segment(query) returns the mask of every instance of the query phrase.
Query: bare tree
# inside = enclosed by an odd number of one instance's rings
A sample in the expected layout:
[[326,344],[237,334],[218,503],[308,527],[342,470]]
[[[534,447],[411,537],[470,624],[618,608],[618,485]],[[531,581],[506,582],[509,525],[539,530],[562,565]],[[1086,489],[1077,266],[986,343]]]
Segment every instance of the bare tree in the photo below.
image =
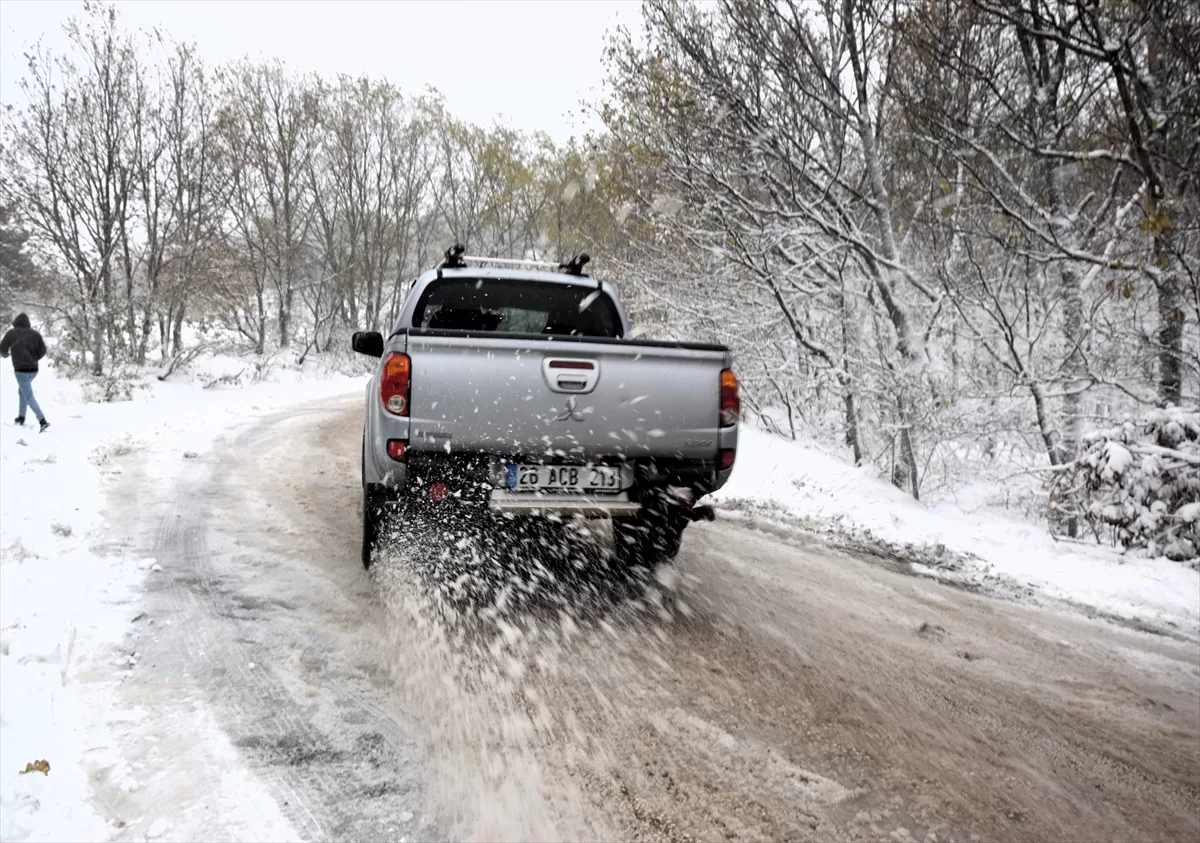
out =
[[[679,196],[687,210],[668,215],[679,222],[693,248],[717,248],[758,284],[781,316],[796,346],[833,372],[846,405],[845,435],[858,459],[862,454],[853,376],[837,348],[850,349],[849,336],[836,327],[860,303],[886,327],[877,336],[898,354],[857,355],[856,365],[874,367],[890,386],[897,457],[893,462],[894,481],[917,496],[919,479],[914,430],[926,354],[913,309],[939,298],[918,267],[906,261],[894,233],[894,215],[884,179],[872,71],[887,55],[883,22],[853,3],[819,3],[815,19],[794,4],[723,3],[713,15],[673,1],[647,3],[647,25],[654,39],[648,51],[635,50],[629,40],[614,54],[623,108],[610,113],[610,129],[625,141],[630,156],[650,154],[662,193]],[[650,207],[664,207],[661,197],[642,197]],[[821,305],[821,318],[815,321],[814,302]]]
[[171,227],[163,232],[162,259],[152,286],[157,314],[162,358],[183,353],[181,331],[190,300],[200,291],[213,269],[211,258],[221,236],[222,208],[227,200],[227,186],[222,179],[215,128],[216,101],[210,86],[212,77],[190,46],[176,46],[167,66],[167,93],[165,106],[166,142],[164,187],[169,197]]
[[227,138],[238,144],[227,148],[227,154],[241,158],[235,165],[242,186],[239,227],[243,236],[254,240],[255,266],[263,271],[274,295],[280,346],[288,347],[292,334],[292,307],[305,243],[311,220],[311,208],[306,188],[308,161],[314,150],[317,118],[315,90],[309,82],[290,76],[279,62],[263,65],[242,64],[227,71],[225,99]]
[[128,227],[135,172],[129,156],[129,140],[134,132],[139,70],[131,38],[119,30],[114,11],[88,7],[86,19],[70,21],[66,32],[79,58],[78,64],[38,49],[27,55],[28,73],[21,83],[30,102],[9,127],[6,167],[10,174],[5,184],[37,239],[44,242],[61,270],[72,279],[62,310],[78,339],[84,340],[93,373],[102,373],[108,350],[119,337],[113,311],[115,278],[121,261],[122,236]]

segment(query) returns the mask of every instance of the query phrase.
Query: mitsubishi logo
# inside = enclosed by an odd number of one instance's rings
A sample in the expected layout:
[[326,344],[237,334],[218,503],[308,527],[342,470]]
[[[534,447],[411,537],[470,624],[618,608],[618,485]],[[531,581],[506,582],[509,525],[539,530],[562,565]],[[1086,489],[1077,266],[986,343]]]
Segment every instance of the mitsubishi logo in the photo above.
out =
[[584,421],[583,415],[577,409],[576,397],[572,396],[567,399],[566,410],[555,418],[555,421],[566,421],[570,420],[580,422]]

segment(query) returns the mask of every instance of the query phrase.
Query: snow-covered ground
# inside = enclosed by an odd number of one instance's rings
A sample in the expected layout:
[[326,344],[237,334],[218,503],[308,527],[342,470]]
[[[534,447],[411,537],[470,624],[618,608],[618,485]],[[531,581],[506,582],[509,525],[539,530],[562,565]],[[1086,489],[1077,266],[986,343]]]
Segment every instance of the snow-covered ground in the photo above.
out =
[[1121,618],[1166,625],[1191,638],[1200,638],[1200,571],[1163,558],[1151,559],[1123,555],[1116,549],[1079,542],[1056,541],[1040,526],[987,511],[964,512],[947,503],[929,508],[888,483],[872,468],[858,468],[818,448],[753,430],[741,432],[737,464],[730,483],[712,498],[727,505],[746,503],[784,517],[840,528],[849,535],[919,548],[918,556],[937,556],[939,544],[954,557],[952,565],[938,566],[937,576],[978,585],[992,585],[1009,592],[1042,595],[1089,607]]
[[[8,360],[0,368],[0,664],[0,838],[7,840],[106,840],[121,831],[93,806],[88,771],[119,755],[112,748],[121,724],[153,716],[153,712],[114,710],[120,668],[136,662],[137,652],[125,652],[144,580],[155,575],[156,560],[126,553],[122,525],[104,521],[105,479],[119,471],[111,457],[131,448],[154,453],[164,475],[238,421],[307,400],[362,390],[364,379],[331,373],[314,360],[304,371],[277,368],[260,384],[206,387],[216,376],[247,371],[244,361],[210,358],[188,376],[179,374],[163,384],[147,376],[128,402],[88,403],[79,382],[63,380],[49,367],[35,380],[35,390],[53,426],[47,434],[14,426],[16,390]],[[983,583],[1004,580],[1032,593],[1092,607],[1112,615],[1174,626],[1181,634],[1200,638],[1200,572],[1166,560],[1123,558],[1112,549],[1056,542],[1039,527],[984,512],[969,513],[917,503],[868,470],[857,469],[817,448],[746,429],[732,483],[715,498],[727,508],[747,502],[752,510],[836,527],[853,536],[927,548],[941,545],[961,561],[937,571],[938,576]],[[222,808],[247,815],[236,836],[280,839],[294,834],[272,809],[254,815],[259,798],[253,780],[238,773],[235,751],[210,726],[216,758],[228,758],[231,795]],[[134,789],[138,772],[118,766],[109,774]],[[181,829],[147,828],[136,839],[180,835]],[[50,763],[50,774],[19,772],[41,759]]]
[[[111,756],[112,724],[152,713],[112,711],[113,683],[96,666],[132,666],[137,654],[118,655],[137,613],[141,582],[155,570],[157,562],[122,552],[122,525],[105,523],[102,506],[106,476],[117,472],[109,458],[125,450],[158,448],[166,459],[181,460],[239,418],[286,407],[290,403],[361,389],[362,380],[325,372],[315,362],[304,370],[272,370],[263,382],[241,387],[204,387],[219,377],[246,371],[246,363],[226,358],[208,359],[188,377],[178,374],[165,383],[146,376],[130,402],[86,403],[82,384],[60,378],[45,365],[34,383],[35,393],[52,427],[40,435],[30,413],[26,428],[16,427],[17,395],[10,360],[0,366],[0,607],[0,840],[106,840],[120,831],[94,810],[84,762]],[[41,759],[50,763],[50,772],[20,772]],[[127,788],[137,787],[134,771],[117,771]],[[181,442],[177,454],[161,448],[166,442]],[[147,829],[138,839],[165,833],[166,829]]]

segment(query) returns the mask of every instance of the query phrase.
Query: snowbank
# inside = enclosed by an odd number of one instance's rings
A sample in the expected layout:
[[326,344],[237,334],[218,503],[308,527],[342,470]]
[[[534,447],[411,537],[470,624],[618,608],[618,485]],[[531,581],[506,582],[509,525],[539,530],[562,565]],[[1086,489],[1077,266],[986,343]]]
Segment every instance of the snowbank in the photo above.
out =
[[[18,395],[9,360],[0,365],[0,612],[0,840],[106,840],[118,833],[115,818],[100,816],[94,808],[85,763],[118,759],[106,722],[119,716],[112,710],[121,672],[136,663],[136,654],[121,651],[134,616],[143,579],[152,574],[156,561],[131,555],[122,544],[123,531],[105,523],[102,510],[105,478],[119,471],[109,458],[123,449],[143,449],[179,433],[198,445],[247,412],[264,412],[324,396],[364,389],[364,379],[333,374],[316,358],[303,368],[281,365],[256,375],[260,382],[241,388],[216,379],[248,369],[249,363],[215,357],[159,383],[148,369],[134,384],[132,401],[87,404],[85,394],[96,387],[58,377],[54,369],[44,366],[33,387],[52,427],[39,435],[31,413],[24,428],[14,426]],[[111,779],[136,787],[135,771],[111,769]],[[49,762],[49,773],[20,771],[40,760]],[[122,718],[150,716],[145,711],[123,713]]]
[[895,543],[943,547],[966,556],[964,569],[954,572],[938,571],[938,575],[979,583],[1001,577],[1046,595],[1084,605],[1121,617],[1170,626],[1191,637],[1200,638],[1200,572],[1166,559],[1126,558],[1114,549],[1093,545],[1055,541],[1042,527],[986,512],[963,513],[949,505],[928,508],[881,479],[873,469],[857,468],[810,445],[800,444],[752,429],[742,429],[737,464],[730,483],[712,498],[731,506],[743,501],[790,517],[815,519]]

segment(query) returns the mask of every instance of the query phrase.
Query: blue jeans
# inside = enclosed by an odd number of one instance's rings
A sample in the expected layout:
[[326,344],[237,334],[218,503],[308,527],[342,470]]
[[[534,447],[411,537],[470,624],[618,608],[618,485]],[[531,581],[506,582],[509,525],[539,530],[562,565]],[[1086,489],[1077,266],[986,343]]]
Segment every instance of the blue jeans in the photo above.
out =
[[19,417],[23,419],[26,414],[26,407],[31,408],[39,421],[45,420],[41,409],[34,396],[32,388],[32,382],[38,372],[14,372],[18,382],[19,398]]

